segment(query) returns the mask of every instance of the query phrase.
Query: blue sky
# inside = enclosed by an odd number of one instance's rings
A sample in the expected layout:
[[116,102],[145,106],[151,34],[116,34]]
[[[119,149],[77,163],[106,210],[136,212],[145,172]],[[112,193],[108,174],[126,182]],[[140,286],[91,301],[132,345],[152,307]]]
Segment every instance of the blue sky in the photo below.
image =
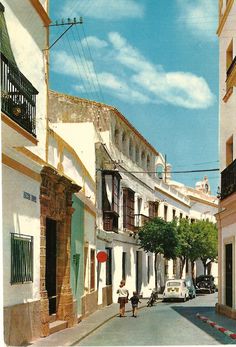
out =
[[[116,107],[147,139],[156,149],[165,154],[174,171],[218,168],[218,43],[216,33],[218,18],[218,0],[67,0],[51,0],[50,15],[52,21],[83,16],[84,24],[72,27],[50,51],[51,59],[50,89],[102,102]],[[175,174],[172,178],[193,187],[195,182],[203,178],[204,173],[194,173],[190,174]],[[208,174],[213,194],[216,193],[219,179],[217,171]],[[50,39],[52,43],[67,27],[52,27]]]

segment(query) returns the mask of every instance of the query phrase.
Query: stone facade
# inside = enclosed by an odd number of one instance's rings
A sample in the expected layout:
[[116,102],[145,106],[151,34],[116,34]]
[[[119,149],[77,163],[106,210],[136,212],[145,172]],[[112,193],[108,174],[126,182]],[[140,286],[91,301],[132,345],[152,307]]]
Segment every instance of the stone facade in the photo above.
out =
[[80,190],[79,186],[73,184],[67,179],[57,174],[57,172],[48,167],[44,167],[41,173],[42,181],[40,193],[41,213],[41,234],[40,257],[40,282],[41,304],[40,310],[41,318],[41,336],[45,336],[49,335],[49,312],[48,297],[45,284],[46,268],[46,218],[51,218],[57,222],[57,248],[56,271],[56,295],[57,293],[56,315],[57,319],[67,321],[69,328],[76,322],[76,317],[74,316],[73,299],[70,283],[70,246],[71,224],[71,217],[73,212],[72,203],[72,194]]

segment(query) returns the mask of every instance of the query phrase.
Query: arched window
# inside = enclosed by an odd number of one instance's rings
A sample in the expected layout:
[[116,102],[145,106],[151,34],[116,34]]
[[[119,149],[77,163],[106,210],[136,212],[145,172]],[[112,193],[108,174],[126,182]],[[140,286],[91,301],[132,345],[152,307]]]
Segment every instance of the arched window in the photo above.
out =
[[126,147],[127,137],[125,131],[122,133],[122,148],[125,153],[126,151]]
[[133,158],[133,143],[132,139],[130,139],[129,144],[129,155],[132,160]]
[[163,165],[159,164],[156,166],[156,176],[160,179],[162,179],[163,178],[163,174],[164,170]]
[[119,143],[119,130],[116,128],[114,132],[114,137],[115,143],[118,147]]
[[139,162],[139,148],[140,147],[136,146],[135,151],[135,160],[138,165]]
[[147,170],[150,171],[151,167],[151,163],[150,156],[148,153],[147,158]]

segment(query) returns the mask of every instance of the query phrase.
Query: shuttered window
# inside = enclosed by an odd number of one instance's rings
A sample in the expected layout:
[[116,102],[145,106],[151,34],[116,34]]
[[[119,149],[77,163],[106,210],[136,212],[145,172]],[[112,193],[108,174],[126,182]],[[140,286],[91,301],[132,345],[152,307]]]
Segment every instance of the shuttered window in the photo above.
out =
[[124,188],[123,191],[123,227],[133,231],[134,229],[134,191],[130,190],[132,189]]
[[107,253],[108,257],[107,261],[106,262],[106,285],[111,285],[112,283],[112,248],[106,247],[105,249]]
[[122,252],[122,279],[125,280],[126,278],[126,252]]
[[149,217],[152,218],[158,217],[158,210],[159,206],[158,202],[153,201],[149,201]]
[[31,236],[16,234],[11,232],[11,284],[22,283],[33,282],[33,237]]

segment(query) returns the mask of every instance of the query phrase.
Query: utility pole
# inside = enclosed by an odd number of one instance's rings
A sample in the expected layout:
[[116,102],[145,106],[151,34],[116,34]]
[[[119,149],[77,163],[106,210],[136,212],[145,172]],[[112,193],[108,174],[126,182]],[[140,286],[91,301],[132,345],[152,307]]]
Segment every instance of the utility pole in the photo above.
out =
[[49,27],[58,26],[69,26],[54,42],[46,49],[49,50],[60,40],[62,36],[64,36],[69,29],[73,26],[79,24],[83,24],[83,20],[81,16],[79,21],[77,21],[75,17],[72,21],[69,17],[67,20],[67,22],[64,22],[63,18],[59,24],[57,20],[55,23],[56,24],[50,24]]

